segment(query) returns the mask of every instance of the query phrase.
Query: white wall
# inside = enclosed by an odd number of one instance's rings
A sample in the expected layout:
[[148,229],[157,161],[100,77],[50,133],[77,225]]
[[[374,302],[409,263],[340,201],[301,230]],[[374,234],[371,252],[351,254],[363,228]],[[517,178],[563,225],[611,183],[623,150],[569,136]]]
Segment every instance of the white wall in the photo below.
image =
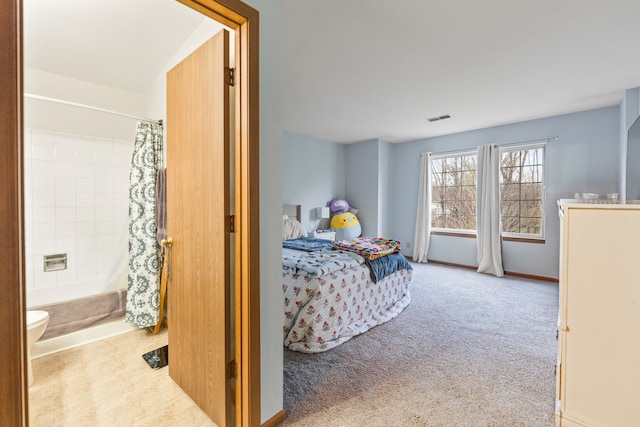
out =
[[[131,141],[135,138],[136,121],[125,117],[25,97],[25,126],[30,128],[43,129],[68,133]],[[24,94],[36,95],[78,103],[141,117],[143,111],[143,95],[111,87],[95,84],[60,75],[42,71],[34,68],[24,67]]]

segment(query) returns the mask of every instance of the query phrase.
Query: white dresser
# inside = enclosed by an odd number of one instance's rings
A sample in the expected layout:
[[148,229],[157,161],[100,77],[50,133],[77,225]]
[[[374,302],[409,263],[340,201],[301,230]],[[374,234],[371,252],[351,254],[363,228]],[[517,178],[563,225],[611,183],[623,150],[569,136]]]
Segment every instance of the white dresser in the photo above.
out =
[[640,205],[597,205],[568,203],[561,205],[560,284],[558,338],[559,344],[557,374],[556,426],[640,427]]

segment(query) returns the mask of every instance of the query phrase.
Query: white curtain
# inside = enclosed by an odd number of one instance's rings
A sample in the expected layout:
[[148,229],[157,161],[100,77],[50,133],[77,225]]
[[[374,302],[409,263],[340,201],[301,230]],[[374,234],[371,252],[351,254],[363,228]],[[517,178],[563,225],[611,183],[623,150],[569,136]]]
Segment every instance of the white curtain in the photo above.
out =
[[483,145],[478,147],[477,194],[477,210],[476,214],[477,220],[477,254],[478,272],[493,274],[498,277],[502,277],[504,273],[502,266],[501,245],[501,219],[499,184],[500,162],[500,155],[498,147],[494,145]]
[[413,262],[427,263],[427,257],[430,241],[431,219],[431,152],[421,153],[421,162],[418,201],[414,242]]

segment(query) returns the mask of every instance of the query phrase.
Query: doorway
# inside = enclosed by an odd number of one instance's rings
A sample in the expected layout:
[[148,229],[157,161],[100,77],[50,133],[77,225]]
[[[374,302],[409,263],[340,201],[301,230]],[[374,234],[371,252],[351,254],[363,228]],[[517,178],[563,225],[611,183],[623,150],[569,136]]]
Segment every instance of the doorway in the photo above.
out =
[[[238,85],[236,100],[236,115],[239,119],[235,134],[235,180],[238,184],[234,192],[236,218],[235,225],[235,264],[236,334],[238,370],[236,401],[236,425],[256,426],[260,424],[259,321],[259,243],[259,238],[258,149],[258,12],[240,1],[235,0],[203,1],[183,0],[183,4],[235,30]],[[26,384],[24,249],[24,226],[22,166],[23,91],[22,76],[22,0],[5,0],[3,4],[3,13],[0,17],[2,36],[0,40],[0,104],[4,117],[0,124],[0,140],[4,153],[0,162],[1,178],[0,191],[0,226],[6,239],[0,250],[7,264],[5,277],[0,286],[3,296],[0,306],[0,331],[5,343],[0,351],[0,371],[4,373],[0,391],[0,425],[28,426],[28,389]]]

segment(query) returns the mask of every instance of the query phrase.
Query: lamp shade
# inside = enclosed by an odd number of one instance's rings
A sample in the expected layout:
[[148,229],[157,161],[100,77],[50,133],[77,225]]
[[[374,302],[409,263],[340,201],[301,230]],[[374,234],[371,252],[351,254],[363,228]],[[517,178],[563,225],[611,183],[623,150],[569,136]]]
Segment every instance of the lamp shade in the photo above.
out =
[[329,218],[330,216],[330,211],[329,207],[320,207],[316,208],[316,218],[320,219]]

